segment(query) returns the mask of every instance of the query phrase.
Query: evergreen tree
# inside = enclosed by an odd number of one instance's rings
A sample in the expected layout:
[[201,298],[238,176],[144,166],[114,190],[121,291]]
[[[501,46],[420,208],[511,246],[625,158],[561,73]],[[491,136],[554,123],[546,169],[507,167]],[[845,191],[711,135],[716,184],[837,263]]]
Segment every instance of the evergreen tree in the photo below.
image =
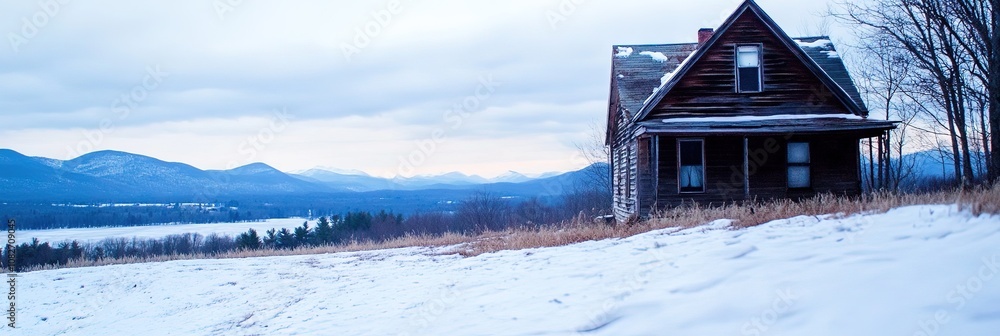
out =
[[317,244],[323,245],[332,243],[333,239],[333,228],[329,222],[326,217],[320,217],[317,225],[314,231],[315,235]]
[[73,259],[78,259],[82,257],[83,257],[83,249],[77,240],[73,240],[70,245],[70,258]]
[[264,246],[271,249],[277,249],[278,247],[277,231],[273,228],[267,231],[266,230],[266,235],[263,240]]
[[[4,247],[4,251],[2,260],[0,260],[0,264],[2,264],[3,268],[2,272],[8,272],[8,270],[12,265],[9,265],[8,262],[11,259],[9,258],[11,251],[11,247],[15,247],[13,245],[5,244]],[[16,267],[16,263],[15,265],[12,266]],[[16,255],[16,250],[15,253]]]
[[304,222],[303,225],[294,229],[295,241],[295,245],[298,246],[306,245],[310,243],[312,239],[311,238],[312,234],[307,222]]
[[99,246],[94,249],[94,252],[92,260],[96,261],[101,260],[105,258],[105,252],[103,248]]
[[261,248],[262,243],[260,238],[255,230],[251,228],[246,232],[239,235],[236,240],[237,248],[243,250],[256,250]]
[[358,231],[367,230],[371,227],[372,219],[372,215],[367,212],[360,211],[358,212],[348,212],[345,216],[343,225],[346,230],[353,231]]
[[291,249],[295,247],[295,237],[293,233],[286,228],[282,228],[276,235],[276,249]]

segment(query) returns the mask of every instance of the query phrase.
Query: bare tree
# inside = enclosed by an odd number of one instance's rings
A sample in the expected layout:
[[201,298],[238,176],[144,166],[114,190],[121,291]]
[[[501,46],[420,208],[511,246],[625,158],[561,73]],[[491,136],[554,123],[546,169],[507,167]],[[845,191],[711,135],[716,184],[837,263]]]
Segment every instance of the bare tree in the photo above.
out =
[[912,58],[895,48],[890,40],[882,35],[871,38],[863,38],[859,37],[861,44],[857,46],[861,51],[857,64],[861,90],[867,99],[868,105],[874,112],[882,114],[885,120],[901,120],[900,126],[891,132],[889,137],[879,139],[883,141],[879,144],[880,156],[885,158],[879,162],[880,168],[877,177],[874,171],[875,162],[870,162],[871,170],[867,177],[869,189],[882,188],[893,190],[899,190],[904,180],[911,178],[914,173],[914,158],[906,156],[905,149],[908,142],[917,111],[908,103],[908,99],[902,92],[906,83],[912,79],[910,68],[912,64]]
[[[971,65],[968,71],[971,76],[984,90],[974,90],[980,111],[981,130],[984,138],[982,146],[988,159],[989,180],[996,183],[1000,177],[1000,154],[995,150],[1000,144],[1000,133],[996,132],[1000,127],[1000,34],[1000,17],[997,13],[1000,9],[1000,0],[948,0],[944,2],[951,23],[943,28],[956,37],[958,44],[969,57]],[[989,127],[985,127],[988,119]],[[988,130],[995,130],[991,134]]]
[[[605,145],[604,136],[604,132],[600,126],[593,124],[590,127],[589,137],[585,142],[575,144],[579,153],[589,164],[590,168],[600,167],[602,164],[607,165],[611,156],[610,147]],[[611,174],[609,169],[586,169],[587,184],[592,185],[594,189],[606,192],[610,194],[613,186],[612,181]]]
[[[990,145],[982,142],[970,129],[975,123],[974,103],[970,96],[970,88],[976,87],[977,69],[973,60],[982,56],[982,48],[978,49],[966,40],[970,38],[983,38],[966,33],[971,30],[958,23],[962,9],[948,1],[936,0],[876,0],[865,4],[842,3],[843,12],[833,15],[855,26],[867,36],[886,42],[883,48],[868,52],[891,54],[905,54],[912,62],[912,80],[902,82],[903,86],[896,88],[914,102],[919,109],[925,112],[933,125],[946,130],[950,140],[956,182],[964,186],[970,185],[975,176],[971,148],[980,147],[988,152]],[[972,10],[973,14],[982,16],[981,10],[987,7],[983,5]],[[968,0],[970,6],[979,5]],[[988,82],[988,76],[980,76]],[[991,117],[991,126],[996,119]]]
[[505,200],[499,196],[493,193],[485,191],[480,191],[475,193],[467,199],[461,202],[457,212],[457,217],[463,224],[472,226],[476,229],[482,230],[486,229],[493,230],[498,230],[506,228],[510,221],[510,204]]

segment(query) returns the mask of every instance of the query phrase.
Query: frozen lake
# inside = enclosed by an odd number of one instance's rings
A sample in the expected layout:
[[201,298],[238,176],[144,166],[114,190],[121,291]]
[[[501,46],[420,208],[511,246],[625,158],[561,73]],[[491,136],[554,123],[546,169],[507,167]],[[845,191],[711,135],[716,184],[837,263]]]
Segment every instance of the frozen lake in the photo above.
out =
[[[135,237],[140,238],[159,238],[174,234],[197,233],[206,236],[213,233],[223,235],[235,236],[252,228],[258,231],[261,236],[269,229],[293,228],[301,225],[307,220],[303,218],[287,218],[283,219],[271,219],[261,222],[218,223],[208,224],[181,224],[173,225],[169,224],[148,226],[59,229],[41,230],[17,230],[17,243],[30,242],[32,238],[37,238],[41,241],[53,243],[69,240],[76,240],[80,242],[94,242],[109,238],[116,238],[120,237],[129,238]],[[310,221],[310,227],[314,226],[315,221]]]

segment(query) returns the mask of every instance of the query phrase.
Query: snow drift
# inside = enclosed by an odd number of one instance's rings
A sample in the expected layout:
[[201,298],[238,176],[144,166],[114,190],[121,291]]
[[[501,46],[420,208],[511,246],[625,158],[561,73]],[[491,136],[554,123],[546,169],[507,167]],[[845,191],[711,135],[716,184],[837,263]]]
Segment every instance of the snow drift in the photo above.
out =
[[994,335],[1000,325],[1000,216],[974,216],[952,206],[911,206],[875,215],[798,217],[733,231],[724,219],[699,228],[661,230],[628,238],[589,242],[561,247],[501,252],[465,258],[449,253],[449,248],[416,248],[306,256],[184,261],[33,272],[20,277],[18,331],[26,335],[116,335],[123,334],[232,335],[270,334],[362,335],[940,335]]

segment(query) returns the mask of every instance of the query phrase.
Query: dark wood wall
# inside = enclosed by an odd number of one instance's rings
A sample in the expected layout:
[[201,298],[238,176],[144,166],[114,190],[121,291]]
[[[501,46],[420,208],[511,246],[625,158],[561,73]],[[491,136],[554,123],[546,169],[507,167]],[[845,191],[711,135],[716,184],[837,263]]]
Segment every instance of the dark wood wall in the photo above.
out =
[[[763,23],[753,12],[747,11],[734,23],[692,68],[650,114],[647,119],[668,116],[696,116],[708,114],[717,116],[755,114],[788,114],[851,113],[833,94]],[[740,44],[759,44],[763,45],[763,93],[736,93],[735,47]]]
[[804,192],[791,191],[785,196],[793,198],[814,196],[819,193],[831,193],[841,195],[857,195],[861,193],[860,187],[859,164],[859,138],[846,135],[820,136],[810,136],[792,137],[792,141],[808,141],[811,148],[812,190]]
[[612,208],[618,220],[624,220],[636,214],[637,202],[635,195],[635,190],[637,186],[635,182],[636,163],[636,148],[634,132],[635,124],[630,122],[630,116],[616,101],[613,105],[615,112],[611,120],[608,143],[610,147],[610,154],[613,200]]
[[633,147],[628,142],[614,147],[612,153],[613,203],[613,209],[617,218],[623,220],[635,214],[636,205],[635,195],[634,191],[636,187],[634,182],[635,162],[634,152]]
[[[796,136],[757,137],[749,139],[750,165],[750,192],[760,200],[779,198],[796,198],[811,197],[821,193],[831,193],[841,195],[856,195],[860,193],[858,138],[848,134],[846,135]],[[787,142],[808,142],[810,146],[810,157],[811,189],[787,189]]]
[[750,186],[751,198],[761,200],[785,197],[787,190],[787,142],[792,138],[787,136],[770,136],[766,137],[752,137],[748,139],[749,162],[748,169],[750,180]]
[[697,202],[707,204],[711,203],[716,205],[737,200],[743,200],[744,190],[742,175],[743,167],[743,137],[704,137],[706,173],[706,193],[680,193],[678,187],[677,146],[677,138],[665,137],[659,137],[659,175],[657,193],[657,206],[676,206],[684,203]]
[[638,140],[637,153],[637,161],[636,198],[639,216],[648,216],[655,204],[654,177],[655,169],[653,161],[655,158],[652,152],[654,145],[651,137],[640,137]]
[[[858,136],[850,134],[818,135],[749,137],[748,141],[749,157],[749,186],[751,199],[766,200],[781,198],[795,198],[809,197],[822,193],[831,193],[850,196],[860,194],[859,159]],[[744,200],[744,156],[743,137],[709,136],[705,138],[706,193],[679,193],[677,181],[677,137],[659,137],[659,160],[657,168],[659,176],[656,182],[656,206],[661,207],[676,206],[693,202],[716,205]],[[810,155],[811,189],[787,189],[787,142],[810,142]]]

